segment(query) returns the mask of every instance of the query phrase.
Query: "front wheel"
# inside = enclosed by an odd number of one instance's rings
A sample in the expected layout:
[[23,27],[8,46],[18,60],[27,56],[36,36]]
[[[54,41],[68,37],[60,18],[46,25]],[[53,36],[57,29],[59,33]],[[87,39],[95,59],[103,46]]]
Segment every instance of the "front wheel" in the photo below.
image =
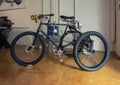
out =
[[93,31],[89,31],[91,32],[87,32],[82,35],[78,40],[75,46],[74,52],[74,56],[75,60],[79,67],[80,67],[84,70],[90,71],[94,71],[99,69],[104,66],[108,59],[109,55],[109,46],[105,38],[100,33]]
[[25,32],[23,33],[22,33],[16,36],[14,40],[12,42],[10,50],[12,58],[19,64],[22,65],[26,66],[27,65],[33,65],[37,63],[41,60],[44,55],[45,51],[45,45],[43,41],[43,40],[40,35],[36,35],[36,33],[32,32]]

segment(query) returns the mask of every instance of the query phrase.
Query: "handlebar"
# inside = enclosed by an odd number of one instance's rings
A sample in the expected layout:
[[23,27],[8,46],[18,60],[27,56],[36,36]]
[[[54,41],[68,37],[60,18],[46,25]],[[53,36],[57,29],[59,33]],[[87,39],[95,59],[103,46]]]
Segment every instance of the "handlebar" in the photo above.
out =
[[50,17],[55,15],[53,14],[40,14],[38,15],[31,15],[31,20],[35,20],[36,24],[41,18],[49,17],[52,18]]
[[50,16],[49,17],[54,16],[54,14],[39,14],[38,16],[40,19],[46,16]]
[[[31,20],[34,20],[37,24],[38,22],[38,21],[44,18],[44,19],[48,20],[48,23],[52,22],[51,21],[51,16],[54,16],[54,14],[41,14],[37,15],[31,15]],[[61,17],[60,15],[61,20],[67,22],[74,22],[75,21],[75,17],[73,16],[66,16],[62,15]]]

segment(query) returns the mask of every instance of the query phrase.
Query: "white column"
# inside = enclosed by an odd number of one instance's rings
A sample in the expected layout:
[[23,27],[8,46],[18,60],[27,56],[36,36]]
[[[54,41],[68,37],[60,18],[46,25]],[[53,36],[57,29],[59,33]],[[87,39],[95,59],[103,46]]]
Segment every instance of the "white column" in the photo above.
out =
[[120,57],[120,0],[116,0],[116,52]]
[[49,8],[51,8],[50,4],[51,2],[50,1],[52,0],[43,0],[43,14],[49,14],[51,9]]
[[110,19],[111,23],[111,25],[110,29],[111,27],[110,32],[110,36],[111,48],[113,52],[115,49],[115,32],[116,34],[115,29],[115,21],[116,23],[115,18],[115,11],[116,13],[115,7],[116,9],[115,5],[116,1],[115,0],[111,0],[111,21]]
[[60,15],[73,16],[74,16],[74,0],[60,0]]

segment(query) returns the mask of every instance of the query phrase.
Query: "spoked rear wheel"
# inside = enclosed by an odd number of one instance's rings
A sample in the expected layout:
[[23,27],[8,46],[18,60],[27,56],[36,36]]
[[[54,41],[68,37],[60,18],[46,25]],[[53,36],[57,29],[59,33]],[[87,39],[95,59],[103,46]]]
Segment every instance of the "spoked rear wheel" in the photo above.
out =
[[104,66],[108,59],[109,55],[109,46],[105,38],[99,33],[94,31],[89,31],[91,32],[87,32],[82,35],[78,40],[75,46],[74,55],[75,60],[79,67],[80,67],[84,70],[91,71],[97,70]]
[[[34,32],[25,32],[23,33],[22,33],[17,36],[16,36],[11,45],[11,50],[10,48],[12,58],[19,64],[22,65],[26,66],[27,65],[33,65],[37,63],[41,60],[44,55],[45,51],[45,45],[40,35],[37,35],[37,37]],[[36,40],[35,37],[35,35],[36,36]],[[34,45],[33,43],[34,40]]]

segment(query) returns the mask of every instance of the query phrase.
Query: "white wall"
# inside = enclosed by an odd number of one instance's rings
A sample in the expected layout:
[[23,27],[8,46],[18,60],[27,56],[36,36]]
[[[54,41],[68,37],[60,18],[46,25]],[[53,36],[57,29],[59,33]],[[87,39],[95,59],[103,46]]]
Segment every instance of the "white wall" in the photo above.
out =
[[74,16],[74,0],[60,0],[60,15],[73,16]]
[[37,28],[37,24],[33,21],[31,20],[30,15],[34,14],[38,14],[42,13],[42,0],[26,0],[26,3],[24,4],[26,4],[24,9],[9,10],[5,11],[0,11],[0,16],[8,16],[10,20],[12,20],[13,23],[15,23],[13,27],[17,27],[17,29],[13,29],[11,33],[10,32],[9,42],[11,42],[14,37],[21,32],[28,30],[35,30]]
[[83,29],[81,30],[86,31],[92,30],[100,32],[106,37],[109,42],[110,40],[109,41],[110,37],[110,0],[76,0],[76,18],[83,22]]
[[41,3],[42,5],[42,0],[26,0],[26,5],[24,9],[9,10],[7,11],[0,11],[0,16],[3,16],[1,15],[5,16],[9,16],[9,18],[16,24],[13,26],[18,27],[30,27],[31,28],[35,25],[33,21],[31,21],[30,16],[30,15],[34,14],[38,14],[42,12],[42,8]]
[[[60,15],[64,15],[73,16],[75,11],[75,16],[77,20],[81,21],[83,24],[82,32],[83,30],[83,32],[90,31],[97,31],[101,33],[106,37],[109,42],[111,38],[110,38],[111,22],[111,1],[109,0],[64,0],[60,0]],[[75,1],[75,9],[74,6],[74,1]]]
[[[11,32],[11,37],[8,39],[11,41],[15,35],[21,31],[21,32],[25,30],[35,30],[36,27],[37,29],[37,25],[34,23],[35,22],[30,20],[30,15],[35,14],[39,14],[43,12],[44,13],[55,13],[55,17],[54,20],[59,21],[58,18],[59,20],[58,16],[62,14],[63,15],[67,15],[72,16],[70,15],[75,15],[76,19],[82,22],[83,22],[83,26],[82,30],[83,32],[88,31],[97,31],[102,33],[110,43],[111,35],[110,28],[111,30],[111,4],[111,0],[31,0],[26,0],[26,8],[24,9],[12,10],[4,11],[0,11],[0,16],[5,15],[9,16],[9,18],[16,24],[13,26],[18,27],[25,27],[18,30],[19,29],[14,29],[12,33]],[[74,1],[75,1],[75,8],[74,5]],[[26,28],[27,26],[27,29],[23,29]],[[50,5],[51,3],[51,7]]]
[[[112,24],[114,26],[111,22],[111,0],[60,0],[61,4],[60,2],[60,14],[62,14],[71,16],[75,14],[76,19],[82,22],[83,24],[82,32],[91,31],[97,31],[103,34],[103,35],[107,40],[110,44],[111,49],[112,51],[113,47],[112,45],[114,44],[111,44],[112,40],[111,42],[111,37],[113,38],[112,34],[111,33],[111,28]],[[74,4],[75,2],[75,6],[74,8]]]

